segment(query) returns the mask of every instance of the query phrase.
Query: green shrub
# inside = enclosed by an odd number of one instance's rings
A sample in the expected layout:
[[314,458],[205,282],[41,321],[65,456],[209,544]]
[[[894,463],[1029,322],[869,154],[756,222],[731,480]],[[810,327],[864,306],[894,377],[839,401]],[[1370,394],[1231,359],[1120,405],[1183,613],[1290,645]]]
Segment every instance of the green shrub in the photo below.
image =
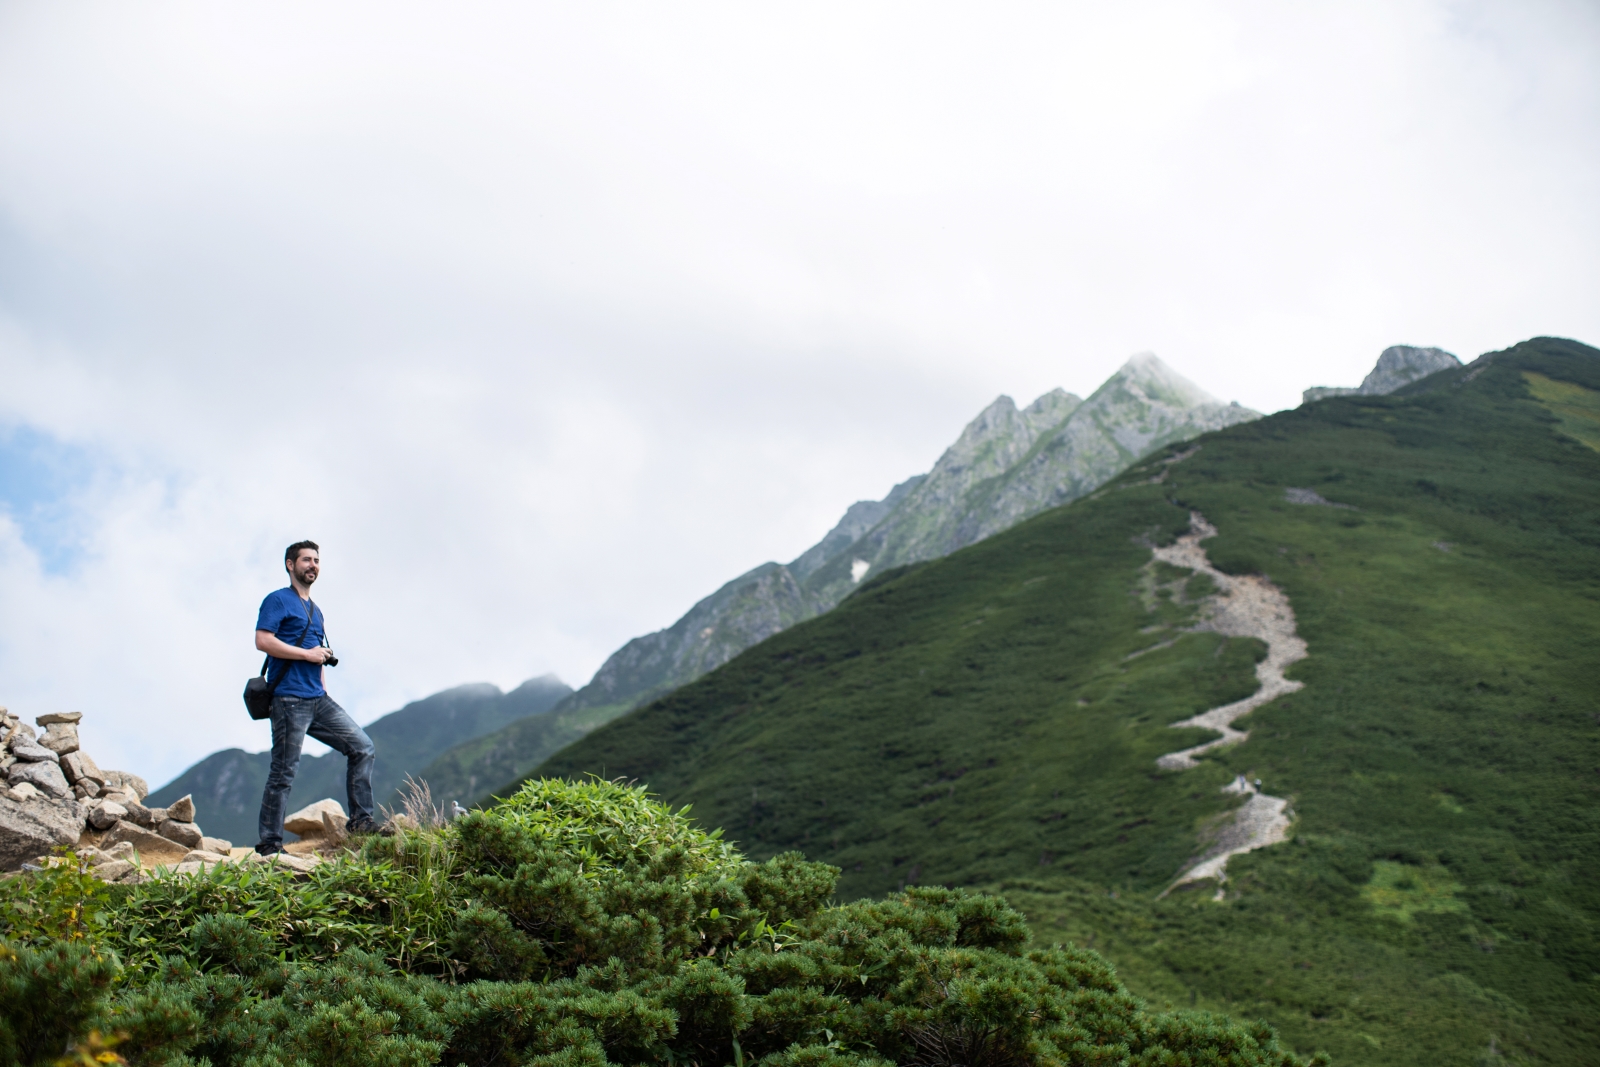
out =
[[318,867],[309,878],[259,867],[227,866],[192,876],[165,876],[115,894],[82,882],[75,868],[25,875],[6,885],[8,922],[47,947],[19,947],[0,958],[0,1063],[48,1063],[73,1044],[89,1053],[96,1027],[134,1067],[421,1067],[428,1065],[591,1067],[620,1063],[691,1067],[881,1067],[889,1062],[938,1067],[1054,1067],[1077,1063],[1275,1067],[1291,1063],[1270,1032],[1205,1014],[1148,1014],[1093,952],[1030,949],[1023,917],[998,896],[920,886],[884,900],[829,906],[839,871],[789,852],[758,865],[639,790],[608,782],[530,782],[499,807],[466,816],[447,829],[370,842],[359,855]]

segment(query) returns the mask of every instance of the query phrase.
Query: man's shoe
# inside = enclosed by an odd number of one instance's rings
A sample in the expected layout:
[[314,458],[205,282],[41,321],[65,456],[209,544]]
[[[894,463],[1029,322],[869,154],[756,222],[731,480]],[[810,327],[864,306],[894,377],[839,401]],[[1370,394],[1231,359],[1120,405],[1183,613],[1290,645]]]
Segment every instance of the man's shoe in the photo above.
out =
[[284,852],[282,845],[269,845],[263,842],[256,845],[254,849],[257,854],[265,857],[274,855]]
[[361,822],[348,824],[345,831],[352,836],[368,836],[373,835],[392,836],[392,830],[379,827],[377,823],[371,820],[366,820]]

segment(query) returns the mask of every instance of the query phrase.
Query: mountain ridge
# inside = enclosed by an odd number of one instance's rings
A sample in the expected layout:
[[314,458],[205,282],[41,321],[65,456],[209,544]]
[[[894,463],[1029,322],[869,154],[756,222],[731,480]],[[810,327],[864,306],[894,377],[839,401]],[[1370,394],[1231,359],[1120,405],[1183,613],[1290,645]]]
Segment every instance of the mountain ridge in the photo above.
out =
[[[798,625],[662,699],[593,731],[537,768],[538,775],[633,777],[759,857],[796,849],[842,868],[846,899],[928,882],[999,889],[1025,910],[1036,933],[1102,951],[1137,993],[1154,1001],[1265,1017],[1302,1051],[1325,1046],[1339,1062],[1404,1065],[1419,1047],[1435,1062],[1587,1064],[1600,1037],[1600,857],[1596,643],[1600,641],[1600,445],[1600,351],[1572,341],[1542,337],[1414,380],[1391,394],[1332,397],[1153,454],[1088,496],[940,559],[868,580],[835,611]],[[1196,625],[1217,584],[1152,552],[1196,528],[1196,513],[1215,525],[1208,564],[1225,576],[1257,576],[1283,591],[1308,654],[1282,671],[1289,687],[1236,722],[1237,745],[1195,753],[1219,733],[1186,723],[1257,693],[1264,644]],[[1206,867],[1243,811],[1282,800],[1293,813],[1285,840],[1230,859],[1223,887]],[[1200,869],[1204,892],[1163,891]]]

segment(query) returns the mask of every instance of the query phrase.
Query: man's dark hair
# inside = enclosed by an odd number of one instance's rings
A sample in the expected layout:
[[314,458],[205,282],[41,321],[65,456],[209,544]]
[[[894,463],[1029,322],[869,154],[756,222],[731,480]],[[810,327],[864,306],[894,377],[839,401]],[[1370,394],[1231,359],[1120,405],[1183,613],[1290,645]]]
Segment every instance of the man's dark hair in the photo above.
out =
[[320,552],[320,548],[315,542],[308,540],[302,540],[289,545],[285,552],[285,564],[297,560],[299,554],[302,550],[307,549]]

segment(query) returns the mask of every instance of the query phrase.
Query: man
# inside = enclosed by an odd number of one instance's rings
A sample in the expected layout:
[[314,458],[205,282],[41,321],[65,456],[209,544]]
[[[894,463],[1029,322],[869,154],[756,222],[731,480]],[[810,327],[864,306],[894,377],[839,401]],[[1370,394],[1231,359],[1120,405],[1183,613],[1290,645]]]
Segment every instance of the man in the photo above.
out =
[[324,687],[324,664],[333,658],[327,645],[323,614],[310,599],[310,589],[320,573],[319,547],[312,541],[300,541],[287,547],[284,564],[292,584],[268,595],[260,605],[255,638],[256,649],[274,658],[267,681],[275,686],[271,708],[272,760],[260,810],[258,854],[269,855],[282,851],[283,824],[288,798],[301,755],[304,739],[307,734],[346,756],[349,828],[353,833],[374,831],[372,781],[374,746],[367,734],[328,696]]

